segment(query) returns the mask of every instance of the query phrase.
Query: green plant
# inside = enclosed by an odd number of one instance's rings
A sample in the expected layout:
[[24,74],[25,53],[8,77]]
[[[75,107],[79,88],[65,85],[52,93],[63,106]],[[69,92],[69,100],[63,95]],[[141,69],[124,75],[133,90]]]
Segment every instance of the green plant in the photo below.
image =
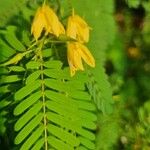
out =
[[[111,0],[102,1],[98,0],[91,5],[91,1],[89,0],[77,2],[72,0],[72,5],[79,14],[85,17],[92,28],[90,41],[88,45],[96,61],[96,67],[93,69],[86,67],[86,71],[77,73],[74,77],[70,76],[66,53],[66,44],[70,39],[68,37],[62,36],[56,37],[52,35],[48,36],[43,36],[38,40],[34,40],[30,33],[31,19],[34,16],[36,8],[41,5],[42,1],[35,2],[31,1],[23,2],[20,14],[11,16],[8,22],[6,19],[7,25],[0,30],[1,63],[0,68],[1,79],[0,77],[0,115],[0,120],[2,120],[0,124],[0,134],[5,137],[7,134],[8,145],[6,144],[8,149],[18,149],[25,150],[32,149],[36,150],[40,149],[77,150],[96,149],[99,142],[98,134],[102,134],[96,131],[99,126],[99,122],[100,116],[105,114],[108,118],[113,109],[112,91],[103,67],[105,51],[114,39],[115,34],[115,23],[112,15],[113,11],[113,4]],[[66,27],[66,20],[70,13],[70,2],[66,0],[64,1],[48,1],[49,2]],[[118,135],[114,135],[113,139],[110,139],[110,147],[114,145]],[[112,130],[116,130],[117,124],[114,124]],[[87,5],[81,9],[79,8],[85,4]],[[107,125],[103,127],[105,133]],[[107,18],[107,22],[102,21]],[[106,30],[110,30],[109,34]],[[100,11],[99,7],[103,8]],[[14,17],[18,19],[13,20]],[[92,13],[88,11],[90,9]],[[4,138],[4,144],[6,142]]]

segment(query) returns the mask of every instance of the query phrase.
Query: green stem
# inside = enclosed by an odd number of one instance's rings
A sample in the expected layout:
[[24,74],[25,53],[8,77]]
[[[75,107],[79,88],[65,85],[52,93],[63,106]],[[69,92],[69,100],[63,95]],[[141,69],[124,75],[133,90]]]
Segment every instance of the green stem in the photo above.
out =
[[48,0],[44,0],[43,3],[43,5],[45,5],[47,1]]
[[52,43],[60,43],[73,42],[77,42],[77,40],[67,37],[66,38],[58,40],[52,40],[48,39],[44,41],[46,42],[43,44]]
[[73,9],[72,5],[71,0],[68,0],[68,4],[69,12],[70,16],[72,13],[72,9]]
[[57,9],[58,15],[61,15],[61,5],[60,0],[56,0],[58,7]]
[[44,77],[43,71],[44,69],[43,62],[42,49],[44,42],[44,38],[40,45],[39,53],[40,55],[39,54],[40,58],[41,63],[42,62],[40,67],[41,71],[41,79],[42,81],[41,86],[42,98],[43,108],[43,112],[44,116],[43,117],[44,131],[45,146],[45,150],[48,150],[48,143],[47,138],[48,140],[47,127],[47,122],[46,107],[46,103],[45,105],[46,101],[45,94],[44,95],[45,90]]
[[60,58],[58,50],[54,44],[53,48],[54,46],[54,49],[56,56],[57,59],[61,59]]

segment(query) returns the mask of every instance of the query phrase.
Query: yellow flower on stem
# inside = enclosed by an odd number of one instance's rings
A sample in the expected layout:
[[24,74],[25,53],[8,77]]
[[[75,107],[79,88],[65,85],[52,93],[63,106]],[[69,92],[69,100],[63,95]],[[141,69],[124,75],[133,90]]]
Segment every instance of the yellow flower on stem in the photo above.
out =
[[38,9],[36,13],[32,24],[31,31],[31,32],[36,40],[38,40],[38,39],[41,35],[42,31],[45,30],[47,35],[49,33],[53,34],[58,37],[61,34],[65,34],[65,30],[63,26],[59,20],[56,14],[55,13],[48,5],[44,4],[43,5],[43,6],[39,8]]
[[75,72],[78,70],[84,70],[83,64],[82,63],[82,59],[89,65],[92,67],[95,67],[95,61],[92,55],[86,46],[85,47],[82,43],[76,42],[68,42],[67,45],[67,53],[68,61],[70,69],[70,72],[71,76],[75,75]]
[[67,36],[68,36],[79,41],[79,42],[84,43],[89,41],[89,32],[90,28],[86,22],[79,16],[74,14],[74,10],[72,16],[71,15],[68,19],[67,32]]

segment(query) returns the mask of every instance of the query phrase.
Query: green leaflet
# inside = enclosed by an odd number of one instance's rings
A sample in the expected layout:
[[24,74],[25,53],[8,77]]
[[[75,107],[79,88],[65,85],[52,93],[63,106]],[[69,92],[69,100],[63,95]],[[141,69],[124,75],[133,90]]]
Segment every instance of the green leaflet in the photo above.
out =
[[33,82],[38,79],[41,73],[41,71],[39,70],[37,71],[36,71],[29,75],[26,80],[26,84],[29,84]]
[[21,80],[22,79],[17,76],[19,75],[12,75],[8,76],[2,76],[0,79],[1,83],[0,84],[4,84],[9,83],[16,82]]
[[41,91],[37,92],[36,92],[29,96],[24,100],[20,102],[14,110],[14,114],[16,115],[20,115],[22,113],[31,106],[38,100],[39,100],[39,99],[41,96]]
[[[60,65],[55,67],[60,67],[60,68],[56,69],[45,69],[44,72],[45,75],[51,78],[58,79],[62,78],[60,79],[71,80],[73,82],[75,79],[75,82],[79,82],[77,83],[71,83],[75,85],[73,86],[78,86],[78,84],[80,88],[82,86],[80,85],[79,85],[81,81],[83,82],[87,81],[88,78],[87,77],[84,73],[82,76],[82,74],[78,76],[77,74],[75,77],[71,77],[69,71],[68,67],[67,69],[66,67],[63,71],[61,70],[57,70],[61,68],[61,67],[61,64],[58,64]],[[50,67],[50,63],[48,62],[49,63],[49,67]],[[55,61],[54,64],[52,65],[55,65]]]
[[85,89],[84,81],[83,81],[79,79],[80,80],[75,80],[67,82],[66,83],[70,88],[71,86],[73,90],[74,87],[76,90],[80,90],[84,91]]
[[55,148],[55,149],[60,150],[64,150],[62,149],[69,150],[73,150],[75,149],[71,146],[67,144],[66,144],[62,141],[52,136],[49,136],[48,140],[49,144]]
[[14,64],[17,64],[24,56],[24,54],[20,53],[17,54],[12,57],[12,58],[5,62],[0,65],[0,67],[6,66]]
[[[5,133],[6,129],[6,128],[5,124],[7,120],[4,116],[0,116],[0,135],[3,135]],[[1,113],[3,113],[2,111]]]
[[42,51],[44,59],[45,58],[47,58],[52,56],[52,49],[50,48],[46,49],[45,49]]
[[[76,101],[74,101],[68,97],[65,96],[67,95],[60,93],[48,90],[45,91],[45,96],[51,100],[57,103],[57,104],[61,105],[65,107],[71,108],[73,110],[77,110],[78,108],[78,107],[75,102]],[[67,104],[66,102],[67,100]]]
[[71,90],[71,87],[66,86],[66,84],[64,82],[56,80],[50,79],[45,79],[44,81],[46,86],[55,90],[62,91],[63,92],[67,92]]
[[6,98],[0,101],[0,109],[5,107],[9,105],[10,103],[10,101],[7,101]]
[[[82,127],[82,126],[86,128],[92,129],[96,129],[96,125],[90,121],[85,120],[87,119],[81,119],[80,121],[80,117],[79,119],[78,117],[76,121],[75,118],[71,116],[69,116],[73,118],[72,119],[68,118],[67,120],[66,115],[65,116],[64,114],[65,118],[61,117],[61,116],[54,113],[48,113],[48,118],[53,122],[59,125],[61,125],[61,126],[78,133],[78,134],[83,136],[84,137],[88,138],[89,140],[93,140],[95,139],[95,135],[94,134],[90,132],[85,129],[80,128]],[[72,121],[70,120],[75,119]],[[68,122],[69,120],[69,124]]]
[[32,148],[31,150],[40,150],[42,147],[44,143],[44,141],[41,137],[41,139],[37,140],[35,144]]
[[29,46],[31,41],[30,40],[29,35],[30,37],[30,33],[26,30],[23,30],[22,33],[22,42],[25,46]]
[[80,120],[73,120],[69,118],[65,117],[67,116],[62,116],[58,114],[50,112],[48,112],[47,115],[49,120],[56,124],[57,125],[62,127],[63,128],[67,128],[65,129],[72,130],[74,132],[78,132],[80,130],[81,126]]
[[[78,111],[76,110],[72,110],[72,109],[67,107],[65,110],[64,106],[57,104],[56,102],[48,101],[46,104],[48,109],[55,112],[56,113],[57,113],[64,116],[68,118],[73,118],[74,120],[78,120]],[[72,116],[69,115],[72,114]]]
[[43,117],[43,114],[39,113],[41,114],[37,114],[36,117],[33,118],[21,131],[22,132],[18,132],[20,133],[16,136],[15,140],[15,144],[18,144],[22,142],[31,132],[34,128],[38,126],[41,121]]
[[91,101],[91,96],[86,92],[82,91],[78,91],[78,95],[76,92],[77,91],[71,91],[71,93],[69,93],[70,97],[71,97],[77,100],[84,101]]
[[[33,131],[32,135],[27,139],[25,143],[21,146],[20,150],[26,150],[31,148],[31,147],[41,135],[43,132],[44,128],[41,126],[36,129],[34,130],[36,131]],[[37,149],[36,148],[36,150],[37,150]]]
[[95,138],[95,134],[85,129],[81,128],[79,129],[78,129],[77,133],[78,133],[85,138],[90,139],[88,140],[94,141],[96,137]]
[[37,103],[30,108],[32,109],[30,109],[19,118],[15,125],[15,129],[16,131],[20,130],[23,126],[25,126],[27,122],[29,122],[32,117],[33,117],[41,110],[42,106],[40,102]]
[[78,150],[86,150],[88,149],[82,146],[81,146],[76,149]]
[[77,101],[74,101],[80,109],[94,111],[96,111],[96,109],[95,105],[89,102],[79,101],[75,100]]
[[85,138],[81,137],[79,137],[81,144],[88,148],[89,149],[95,150],[95,144],[89,140]]
[[30,61],[26,64],[26,68],[29,69],[38,69],[40,67],[41,63],[37,61]]
[[112,113],[113,107],[112,93],[110,85],[108,81],[107,82],[107,77],[104,71],[104,70],[101,65],[96,66],[99,68],[99,72],[98,72],[95,70],[93,70],[92,74],[90,71],[89,74],[89,80],[87,85],[90,92],[93,97],[93,101],[94,100],[96,104],[98,109],[102,111],[104,114],[108,114]]
[[81,111],[80,109],[79,114],[82,119],[87,119],[88,122],[88,120],[91,121],[96,121],[97,119],[96,115],[88,111],[82,110]]
[[[67,117],[67,116],[62,117],[61,115],[54,113],[48,112],[47,117],[48,115],[49,120],[56,124],[68,129],[68,130],[72,130],[79,133],[80,135],[80,127],[82,126],[88,129],[95,130],[96,128],[96,124],[94,122],[88,121],[87,120],[82,118],[82,119],[78,117],[78,119],[77,120],[73,119],[75,120],[68,118]],[[69,125],[68,123],[69,121]]]
[[15,29],[14,28],[16,27],[12,26],[8,26],[7,29],[7,31],[5,35],[4,34],[5,39],[15,50],[20,51],[25,51],[26,49],[22,43],[18,40],[15,33]]
[[48,127],[49,132],[54,135],[58,138],[65,142],[74,147],[79,145],[80,143],[79,139],[75,136],[77,135],[72,135],[74,134],[70,133],[66,130],[64,130],[64,129],[51,124],[49,124]]
[[[47,79],[44,80],[44,81],[47,87],[52,88],[52,89],[64,92],[70,92],[74,90],[76,88],[78,88],[78,90],[84,90],[84,85],[80,82],[74,82],[74,84],[70,82],[61,82],[57,80]],[[73,86],[74,85],[76,86]],[[80,86],[81,85],[83,86]]]
[[2,94],[10,92],[9,85],[2,85],[4,86],[0,86],[0,93],[4,93]]
[[82,118],[79,120],[81,125],[85,128],[87,129],[94,130],[96,129],[96,126],[95,122],[89,121],[89,120],[85,118]]
[[15,97],[16,102],[18,100],[20,100],[27,96],[28,94],[32,94],[31,93],[39,88],[41,84],[41,81],[37,80],[38,81],[33,81],[32,83],[28,84],[24,87],[20,89],[20,90],[16,92]]
[[12,67],[8,67],[10,72],[12,71],[15,72],[24,72],[25,70],[23,67],[19,66],[10,66]]
[[48,68],[60,69],[58,70],[60,70],[62,66],[62,62],[55,60],[51,61],[51,60],[48,61],[43,64],[43,65]]
[[17,52],[3,41],[5,40],[0,39],[0,46],[1,52],[0,59],[0,63],[7,60],[7,59],[16,53]]
[[71,78],[69,74],[67,74],[63,71],[61,71],[57,69],[45,69],[44,72],[45,75],[49,77],[59,79],[57,78],[68,79],[69,80]]

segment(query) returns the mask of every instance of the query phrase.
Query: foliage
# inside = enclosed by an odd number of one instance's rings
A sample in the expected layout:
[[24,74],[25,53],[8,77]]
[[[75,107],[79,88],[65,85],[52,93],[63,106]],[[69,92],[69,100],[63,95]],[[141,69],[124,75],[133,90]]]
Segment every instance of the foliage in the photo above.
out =
[[[110,0],[94,0],[96,1],[86,0],[79,1],[73,0],[18,0],[1,0],[0,3],[0,97],[0,149],[13,150],[42,150],[62,150],[150,150],[150,88],[149,84],[150,70],[149,52],[150,44],[149,38],[150,34],[150,24],[149,20],[150,16],[150,0],[118,0],[114,1]],[[67,57],[67,42],[76,42],[76,39],[69,38],[65,35],[56,36],[52,34],[45,34],[44,30],[36,41],[30,32],[32,23],[37,9],[44,3],[45,1],[54,11],[66,30],[67,28],[67,21],[72,12],[82,17],[90,27],[90,39],[88,43],[84,43],[89,49],[95,60],[96,64],[96,68],[91,68],[84,64],[84,71],[77,71],[73,77],[70,76],[70,70]]]
[[[15,1],[4,6],[8,9],[17,3],[20,6],[8,13],[2,10],[1,11],[1,16],[4,12],[9,16],[8,20],[3,19],[2,27],[0,31],[1,61],[1,83],[0,94],[1,92],[0,108],[1,114],[0,118],[1,122],[0,127],[0,132],[3,137],[8,136],[7,140],[10,143],[6,145],[5,138],[2,138],[3,142],[1,146],[6,149],[20,149],[24,150],[32,148],[36,150],[42,148],[47,149],[51,148],[52,149],[66,150],[77,149],[96,149],[96,136],[95,132],[97,127],[97,113],[101,111],[107,114],[112,103],[112,94],[101,60],[103,54],[100,53],[98,59],[100,58],[99,62],[97,66],[100,70],[101,77],[94,75],[94,81],[90,74],[96,72],[89,69],[85,73],[80,72],[74,77],[70,77],[68,65],[66,62],[66,54],[62,56],[62,52],[66,53],[65,41],[52,37],[46,40],[42,39],[37,42],[33,40],[30,34],[31,19],[35,13],[36,8],[40,5],[42,1],[36,3],[27,1],[23,1],[18,3]],[[101,47],[101,51],[104,51],[108,45],[112,42],[114,35],[107,42],[101,37],[97,37],[103,40],[103,43]],[[51,6],[59,13],[65,5],[61,4],[62,8],[59,8],[58,1],[54,2],[51,2]],[[90,46],[95,54],[98,48],[93,46],[96,44],[91,42]],[[66,18],[64,14],[60,14],[60,16],[65,25]],[[108,17],[113,24],[113,17],[108,13]],[[70,16],[69,8],[69,6],[66,11]],[[101,30],[99,35],[105,34]],[[97,21],[97,25],[92,27],[95,28],[99,25]],[[90,1],[87,6],[90,8]],[[90,16],[96,17],[93,13]],[[91,9],[95,10],[95,5]],[[76,3],[73,1],[74,8]],[[13,18],[17,18],[17,20],[13,20]],[[97,90],[96,86],[100,86]],[[95,39],[95,36],[90,39]],[[21,13],[17,15],[18,11]],[[90,83],[88,81],[90,77]]]

